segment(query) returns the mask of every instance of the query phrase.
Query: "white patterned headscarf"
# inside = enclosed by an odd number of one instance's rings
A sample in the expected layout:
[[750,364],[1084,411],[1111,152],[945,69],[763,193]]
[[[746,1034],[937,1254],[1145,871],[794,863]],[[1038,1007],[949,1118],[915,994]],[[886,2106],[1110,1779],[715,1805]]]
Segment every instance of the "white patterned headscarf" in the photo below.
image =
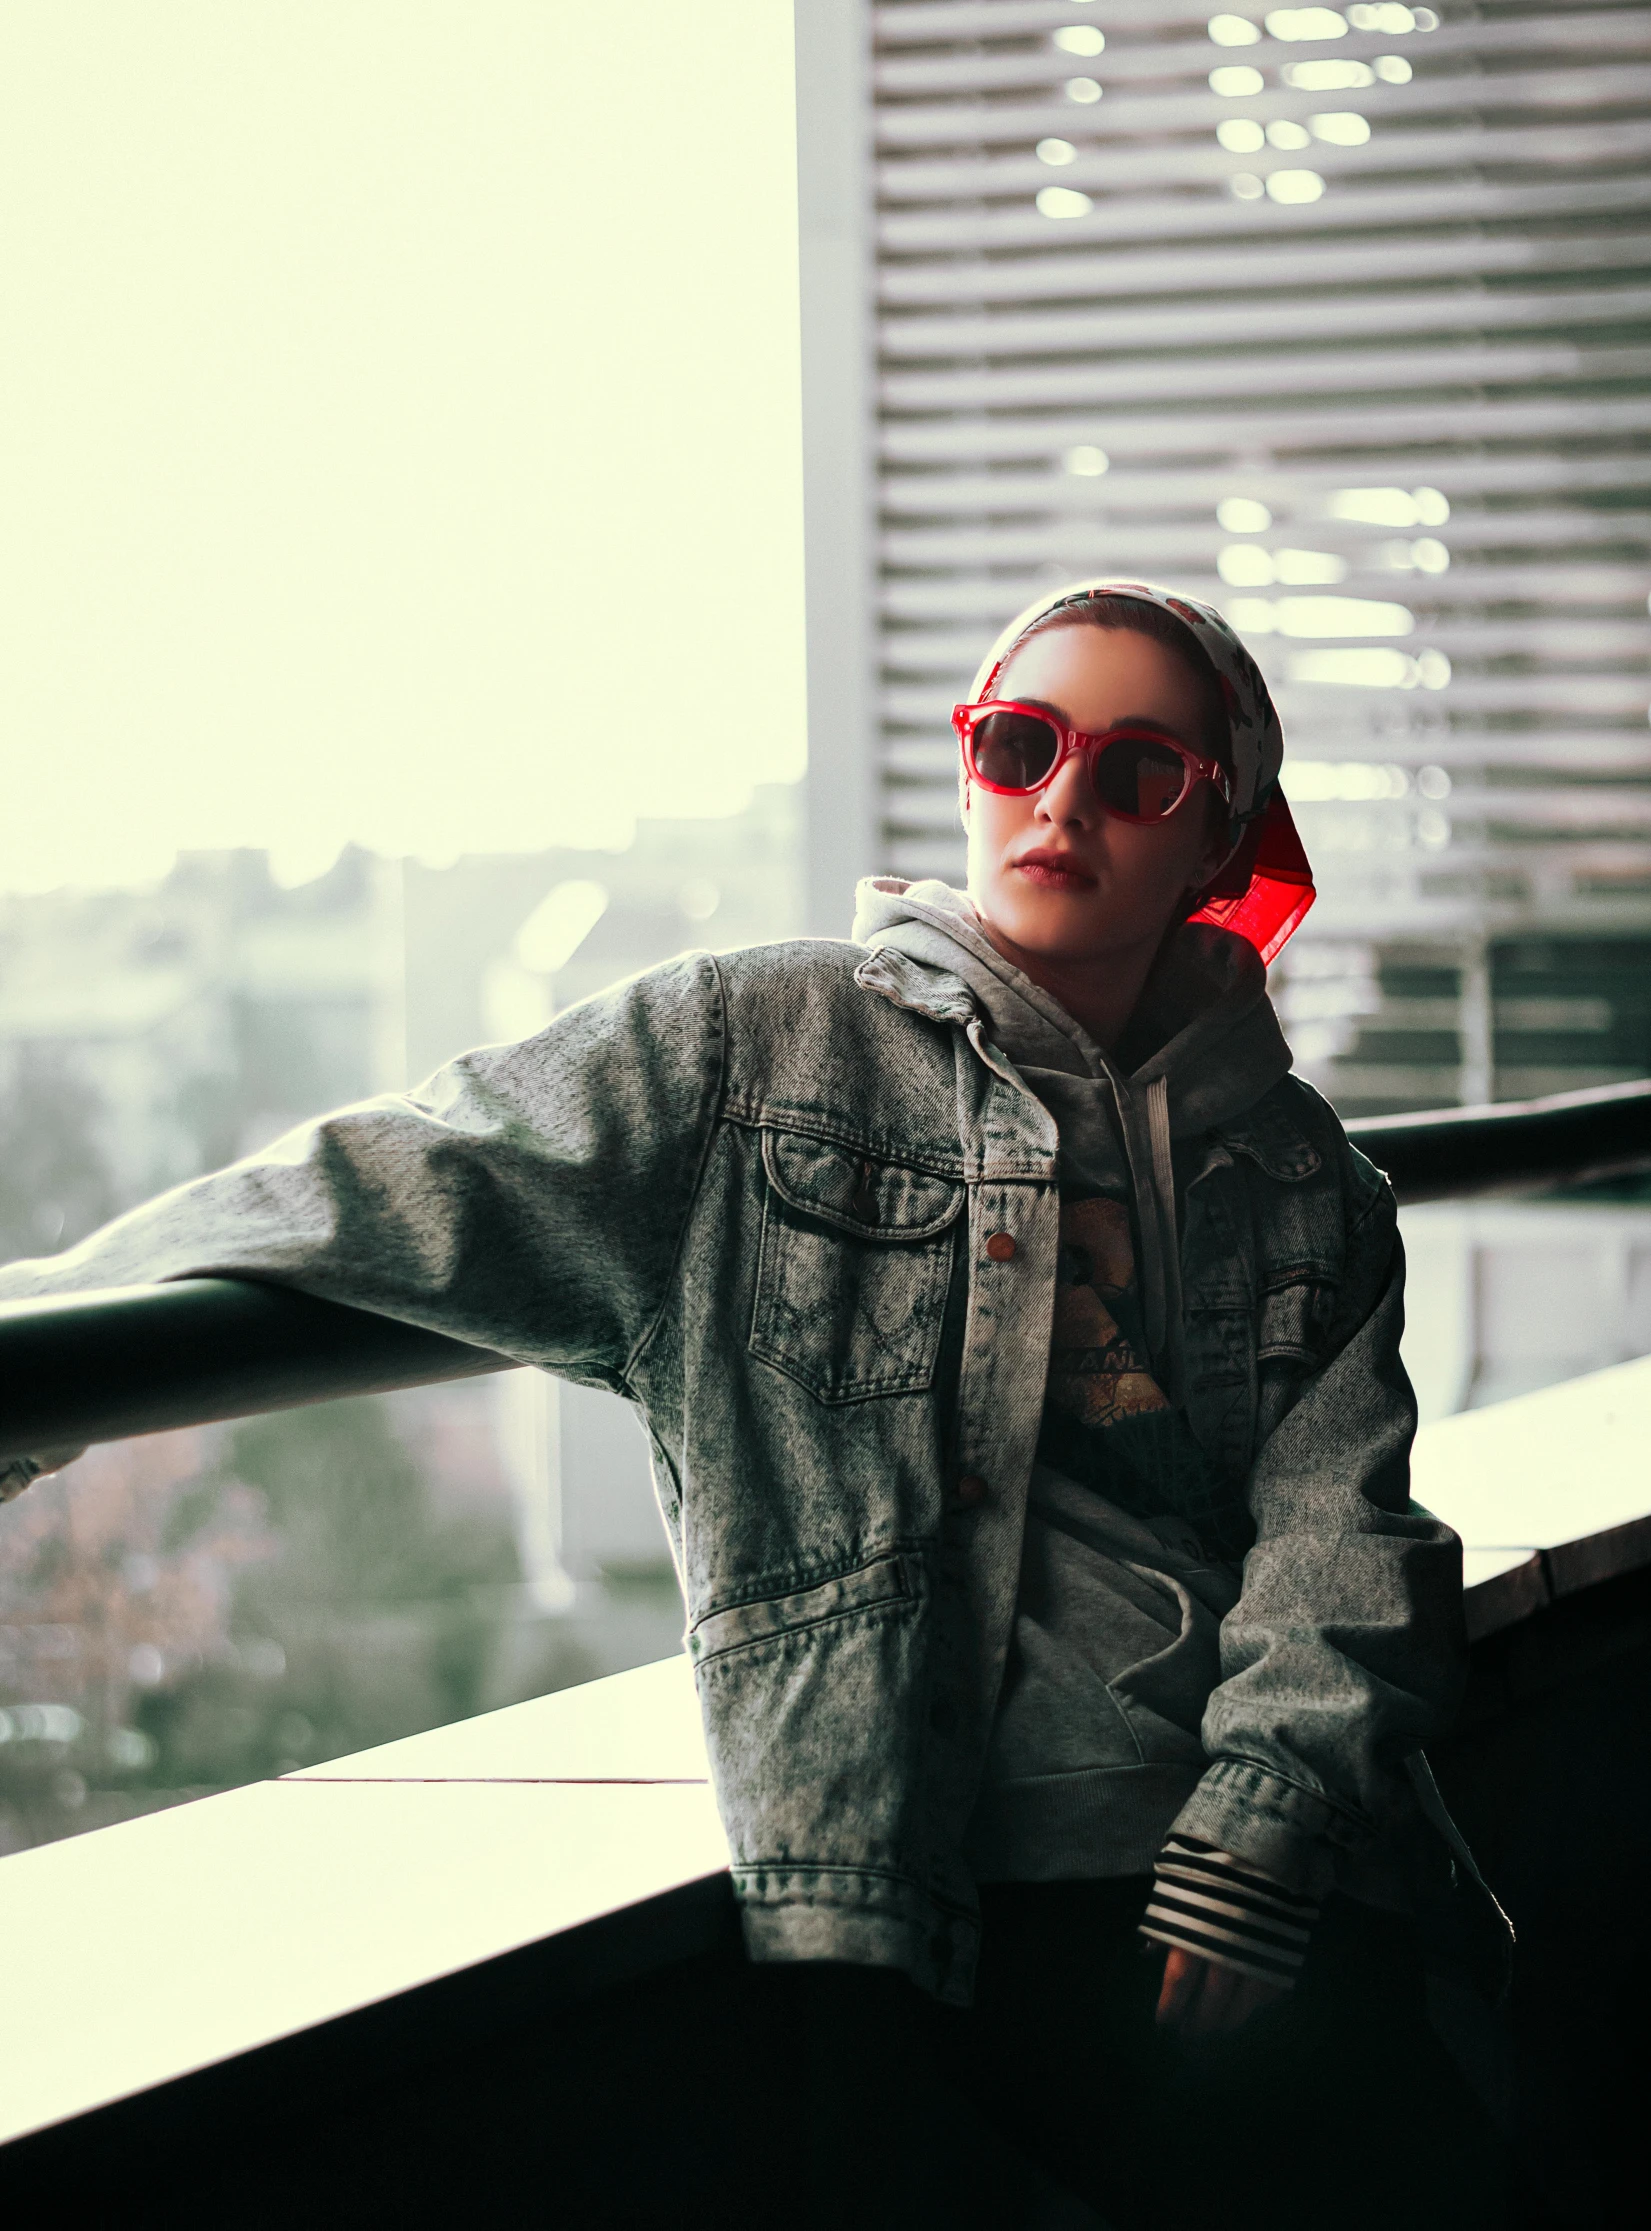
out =
[[1023,611],[1002,631],[974,677],[969,700],[980,703],[1012,650],[1032,628],[1061,610],[1078,608],[1092,598],[1136,600],[1169,613],[1183,625],[1211,663],[1220,684],[1229,720],[1234,784],[1233,819],[1243,825],[1265,811],[1276,789],[1283,752],[1283,735],[1277,711],[1256,662],[1224,617],[1212,606],[1154,584],[1095,579],[1054,590]]

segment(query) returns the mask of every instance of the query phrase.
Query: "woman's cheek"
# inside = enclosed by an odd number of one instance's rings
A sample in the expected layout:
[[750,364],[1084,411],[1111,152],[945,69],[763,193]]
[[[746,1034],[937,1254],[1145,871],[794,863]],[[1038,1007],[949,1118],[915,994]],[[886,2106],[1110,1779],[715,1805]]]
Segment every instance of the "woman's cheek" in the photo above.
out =
[[990,793],[971,788],[967,816],[969,886],[982,889],[1001,877],[1006,847],[1030,815],[1030,801],[1002,799]]
[[1127,878],[1141,900],[1155,910],[1172,907],[1190,886],[1195,866],[1203,847],[1202,830],[1177,817],[1169,825],[1153,828],[1118,823],[1121,850],[1127,855]]

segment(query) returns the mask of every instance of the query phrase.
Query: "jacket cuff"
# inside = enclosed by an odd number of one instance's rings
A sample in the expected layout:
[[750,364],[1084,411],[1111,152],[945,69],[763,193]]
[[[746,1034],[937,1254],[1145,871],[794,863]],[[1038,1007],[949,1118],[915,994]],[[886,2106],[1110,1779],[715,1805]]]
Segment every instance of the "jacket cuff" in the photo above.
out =
[[1169,1833],[1202,1841],[1253,1865],[1292,1892],[1320,1902],[1335,1885],[1338,1852],[1353,1853],[1368,1840],[1371,1830],[1360,1814],[1326,1796],[1245,1760],[1218,1759],[1208,1768]]

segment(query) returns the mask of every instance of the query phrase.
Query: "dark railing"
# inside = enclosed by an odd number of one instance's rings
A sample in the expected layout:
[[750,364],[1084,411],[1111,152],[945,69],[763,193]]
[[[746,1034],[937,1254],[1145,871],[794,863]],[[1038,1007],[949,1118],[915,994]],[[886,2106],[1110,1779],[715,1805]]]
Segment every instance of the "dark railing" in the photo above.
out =
[[[245,1416],[349,1394],[376,1392],[506,1369],[506,1359],[436,1333],[278,1287],[231,1279],[203,1279],[0,1305],[0,1458]],[[1375,1119],[1349,1126],[1354,1142],[1388,1173],[1402,1202],[1530,1189],[1651,1168],[1651,1080],[1532,1101]]]
[[1502,1192],[1516,1192],[1632,1174],[1651,1169],[1651,1078],[1537,1099],[1371,1119],[1347,1126],[1353,1142],[1388,1174],[1401,1204]]
[[440,1334],[285,1288],[240,1279],[206,1278],[0,1304],[0,1459],[258,1414],[348,1395],[380,1392],[507,1369],[508,1359]]

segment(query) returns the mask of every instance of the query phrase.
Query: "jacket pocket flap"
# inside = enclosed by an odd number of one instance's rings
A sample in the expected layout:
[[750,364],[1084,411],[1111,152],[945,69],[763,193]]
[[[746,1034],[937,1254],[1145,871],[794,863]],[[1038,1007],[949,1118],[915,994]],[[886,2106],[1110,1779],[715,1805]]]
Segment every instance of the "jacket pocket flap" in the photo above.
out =
[[1316,1363],[1321,1355],[1335,1307],[1336,1288],[1319,1273],[1306,1269],[1283,1272],[1270,1281],[1260,1297],[1257,1330],[1257,1360],[1286,1359]]
[[1276,1181],[1293,1182],[1319,1172],[1323,1158],[1282,1109],[1269,1105],[1266,1097],[1236,1123],[1216,1127],[1215,1135],[1226,1147],[1247,1157]]
[[894,1242],[918,1241],[937,1235],[957,1218],[966,1195],[964,1185],[901,1165],[862,1155],[851,1148],[804,1134],[768,1130],[763,1133],[764,1168],[775,1192],[793,1208],[864,1240]]
[[694,1625],[688,1637],[689,1654],[696,1662],[740,1646],[809,1627],[888,1602],[910,1599],[914,1594],[903,1557],[892,1553],[856,1570],[793,1593],[729,1607],[706,1615]]

